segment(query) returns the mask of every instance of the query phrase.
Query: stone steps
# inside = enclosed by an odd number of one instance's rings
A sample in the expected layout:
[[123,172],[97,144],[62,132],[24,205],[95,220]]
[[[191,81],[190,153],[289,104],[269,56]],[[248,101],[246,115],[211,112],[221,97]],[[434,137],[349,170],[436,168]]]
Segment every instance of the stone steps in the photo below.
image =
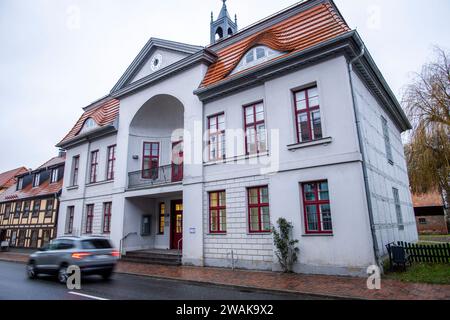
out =
[[147,264],[170,265],[174,266],[181,265],[181,254],[177,252],[176,253],[172,252],[162,252],[164,251],[157,252],[137,251],[132,252],[128,252],[122,256],[121,261],[127,262],[142,263]]

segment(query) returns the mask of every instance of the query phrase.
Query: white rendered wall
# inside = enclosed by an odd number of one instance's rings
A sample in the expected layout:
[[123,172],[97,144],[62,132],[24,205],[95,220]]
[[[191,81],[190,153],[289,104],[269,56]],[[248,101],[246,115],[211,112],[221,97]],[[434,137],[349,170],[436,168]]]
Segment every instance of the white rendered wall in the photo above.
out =
[[[265,182],[269,187],[271,221],[274,226],[280,216],[294,223],[294,235],[300,242],[300,259],[295,269],[300,272],[343,274],[361,274],[374,260],[367,207],[365,199],[362,169],[346,63],[345,57],[338,57],[269,81],[261,85],[215,101],[205,105],[205,116],[225,112],[226,129],[243,129],[243,106],[258,101],[264,101],[266,127],[268,131],[269,148],[273,171],[269,173]],[[239,251],[240,267],[278,269],[277,259],[273,255],[272,235],[249,235],[248,230],[248,213],[245,193],[248,186],[261,184],[263,164],[249,163],[255,159],[245,159],[243,142],[234,154],[232,149],[227,148],[227,157],[238,156],[239,161],[229,161],[225,164],[207,162],[205,168],[204,216],[205,242],[205,262],[209,265],[230,266],[230,250]],[[331,139],[331,143],[290,150],[287,145],[296,144],[296,131],[294,111],[293,90],[318,85],[323,136]],[[303,205],[301,199],[300,186],[302,182],[325,180],[329,182],[331,207],[334,230],[333,236],[308,236],[304,231]],[[227,221],[230,227],[226,235],[208,235],[209,221],[207,206],[207,191],[227,190]],[[275,130],[276,134],[272,135],[270,130]]]
[[[386,254],[386,244],[395,241],[417,242],[418,236],[411,195],[403,146],[401,138],[401,131],[378,102],[373,97],[357,75],[353,74],[354,90],[360,117],[365,150],[373,211],[379,250],[382,255]],[[394,164],[389,164],[387,159],[382,125],[381,116],[387,119]],[[398,188],[401,204],[401,209],[403,218],[404,230],[399,230],[392,188]]]
[[[85,235],[86,225],[85,214],[86,216],[86,206],[90,204],[94,204],[94,213],[92,234],[101,235],[111,237],[115,246],[119,245],[119,236],[114,237],[115,232],[103,234],[103,204],[106,202],[113,202],[111,222],[112,226],[121,221],[121,214],[117,214],[117,210],[115,209],[113,197],[114,193],[113,187],[114,181],[106,181],[107,167],[107,151],[108,147],[116,144],[116,137],[114,133],[113,135],[102,137],[91,142],[86,142],[71,148],[67,149],[64,185],[62,191],[58,222],[58,236],[64,235],[66,231],[67,221],[67,207],[74,206],[74,210],[73,235]],[[97,183],[88,184],[90,165],[90,153],[98,149]],[[73,187],[71,179],[72,175],[73,157],[79,155],[78,186]],[[120,150],[116,149],[116,157]],[[117,167],[115,172],[117,175]]]

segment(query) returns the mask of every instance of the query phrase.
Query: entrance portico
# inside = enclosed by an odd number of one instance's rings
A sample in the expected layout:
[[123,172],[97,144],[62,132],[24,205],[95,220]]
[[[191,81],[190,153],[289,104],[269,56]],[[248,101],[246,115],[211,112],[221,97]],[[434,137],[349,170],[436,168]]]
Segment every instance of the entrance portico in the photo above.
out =
[[183,228],[183,201],[181,192],[168,193],[130,197],[125,198],[124,233],[124,237],[121,244],[121,249],[123,253],[131,251],[160,249],[163,250],[182,250]]

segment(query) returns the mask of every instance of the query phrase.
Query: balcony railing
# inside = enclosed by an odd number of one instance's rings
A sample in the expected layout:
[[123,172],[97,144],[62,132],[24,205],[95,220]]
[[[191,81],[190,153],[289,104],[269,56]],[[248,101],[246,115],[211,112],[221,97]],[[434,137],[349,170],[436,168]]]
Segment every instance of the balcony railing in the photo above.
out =
[[177,165],[173,164],[171,165],[162,166],[149,169],[132,172],[128,173],[128,187],[129,189],[150,187],[162,185],[179,182],[183,181],[183,164]]

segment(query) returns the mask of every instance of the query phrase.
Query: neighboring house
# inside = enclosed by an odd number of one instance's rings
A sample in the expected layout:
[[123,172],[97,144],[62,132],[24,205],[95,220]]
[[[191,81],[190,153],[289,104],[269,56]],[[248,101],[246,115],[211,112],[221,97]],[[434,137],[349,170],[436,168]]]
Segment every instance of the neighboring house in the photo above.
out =
[[310,0],[293,6],[239,31],[228,13],[225,2],[217,20],[210,23],[212,43],[207,48],[151,38],[109,94],[86,108],[74,127],[58,145],[67,151],[67,163],[59,215],[58,234],[105,234],[124,252],[145,249],[181,249],[183,264],[192,265],[279,270],[270,229],[281,216],[294,223],[293,237],[299,240],[300,253],[295,272],[346,274],[364,274],[367,267],[376,263],[386,253],[385,244],[399,240],[414,242],[418,240],[401,137],[401,133],[411,127],[396,98],[385,81],[357,32],[351,30],[331,0]]
[[420,234],[441,234],[448,235],[448,227],[447,220],[445,214],[443,202],[441,195],[437,192],[432,192],[424,194],[414,194],[413,197],[414,210],[415,214],[417,227]]
[[64,164],[65,158],[62,153],[57,157],[53,158],[35,170],[23,172],[16,176],[16,183],[8,188],[4,193],[0,194],[0,241],[8,241],[11,247],[30,248],[38,248],[43,246],[56,236],[57,216],[59,204],[59,198],[63,182]]
[[8,188],[16,183],[16,181],[15,177],[20,174],[28,171],[29,170],[24,167],[20,167],[12,170],[1,173],[0,174],[0,194],[4,192]]

